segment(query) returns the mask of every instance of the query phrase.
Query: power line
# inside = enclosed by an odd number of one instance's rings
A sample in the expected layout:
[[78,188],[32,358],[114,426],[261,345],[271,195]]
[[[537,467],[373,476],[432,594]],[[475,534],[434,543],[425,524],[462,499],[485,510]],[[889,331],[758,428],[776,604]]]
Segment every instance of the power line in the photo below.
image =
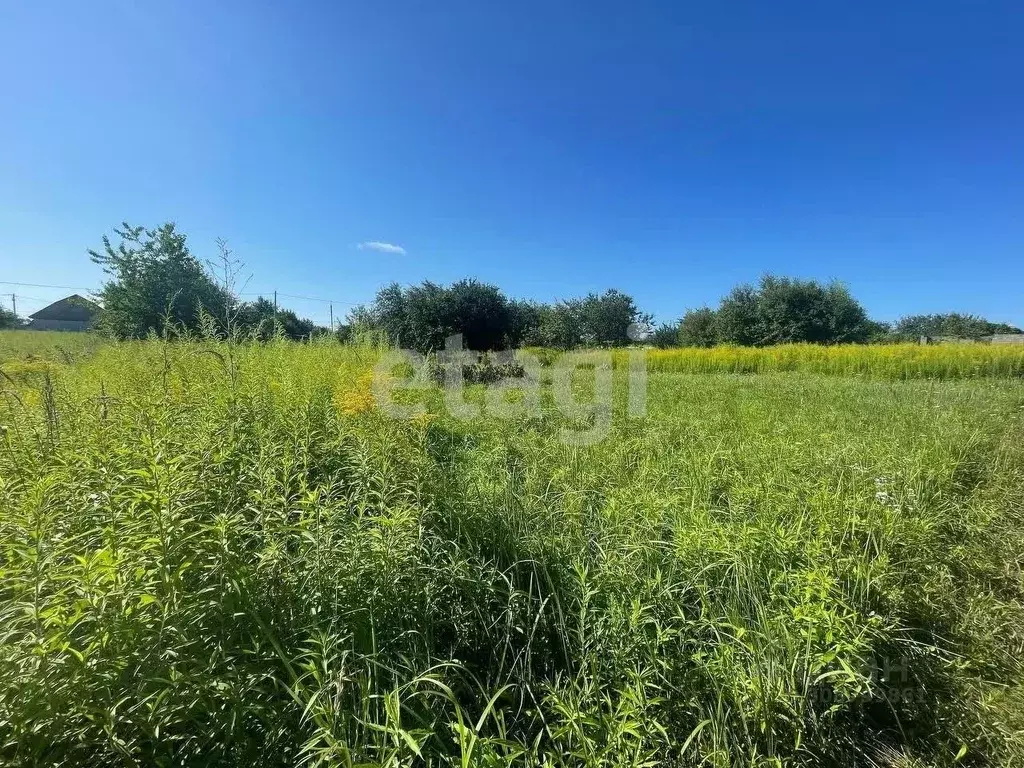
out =
[[357,302],[350,302],[341,300],[302,296],[281,293],[278,295],[285,297],[304,300],[318,301],[324,303],[337,303],[352,306],[357,306]]
[[95,288],[87,288],[83,286],[52,285],[48,284],[40,284],[6,281],[0,281],[0,284],[5,285],[10,285],[24,287],[33,287],[52,288],[68,290],[83,290],[92,293],[97,292]]
[[[80,290],[92,293],[99,293],[98,289],[81,286],[42,284],[8,281],[0,281],[0,285],[9,285],[21,287],[36,287],[66,290]],[[348,306],[358,306],[360,302],[354,302],[328,298],[314,297],[278,292],[278,296],[288,298],[310,301],[314,301],[329,304],[335,303]],[[264,296],[273,293],[271,290],[267,292],[244,292],[237,295],[244,296]],[[23,298],[33,298],[27,296]],[[44,299],[35,299],[41,301]]]
[[1,293],[0,300],[9,298],[10,303],[15,314],[20,303],[24,309],[26,304],[30,307],[41,308],[53,303],[54,300],[35,296],[31,296],[19,293]]
[[26,294],[10,294],[12,297],[15,296],[19,299],[26,299],[30,301],[43,302],[49,302],[50,300],[39,297],[24,295]]
[[[305,296],[289,294],[281,292],[277,292],[278,297],[290,298],[311,301],[315,301],[327,304],[336,303],[351,306],[357,306],[360,302],[353,302],[335,299]],[[269,291],[267,292],[248,292],[240,293],[241,296],[266,296],[275,292]]]

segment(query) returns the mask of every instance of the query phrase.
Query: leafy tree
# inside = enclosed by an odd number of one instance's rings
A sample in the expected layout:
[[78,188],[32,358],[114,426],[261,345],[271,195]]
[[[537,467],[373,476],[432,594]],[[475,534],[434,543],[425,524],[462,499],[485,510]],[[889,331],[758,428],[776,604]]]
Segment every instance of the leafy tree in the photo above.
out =
[[756,289],[748,285],[741,285],[734,288],[727,296],[722,299],[715,315],[716,341],[746,346],[754,345],[758,340],[759,324],[758,309],[759,299]]
[[464,347],[476,350],[497,350],[520,343],[526,331],[524,324],[532,317],[523,306],[510,302],[498,288],[472,279],[466,279],[444,286],[429,281],[404,289],[396,283],[380,289],[372,306],[361,319],[385,331],[392,342],[424,351],[442,349],[448,336],[462,334]]
[[866,323],[866,341],[870,343],[883,343],[893,341],[893,325],[887,322],[875,321],[869,319]]
[[988,330],[990,334],[1020,334],[1024,332],[1021,328],[1005,323],[994,323],[988,322]]
[[803,280],[765,275],[757,287],[739,286],[723,299],[716,316],[720,340],[728,343],[759,346],[795,342],[830,343],[864,342],[870,338],[872,327],[864,309],[851,295],[846,287],[837,282],[824,285],[814,280]]
[[445,286],[428,281],[406,289],[395,283],[380,289],[371,307],[356,307],[349,315],[349,324],[383,330],[391,342],[425,351],[442,348],[448,335],[460,333],[467,348],[484,351],[526,345],[567,348],[588,344],[616,346],[631,343],[631,326],[639,326],[642,332],[650,328],[651,318],[639,311],[631,297],[617,290],[549,304],[509,299],[495,286],[467,278]]
[[140,338],[152,331],[163,334],[167,322],[188,330],[199,329],[202,308],[215,317],[223,317],[229,298],[188,249],[185,235],[176,231],[174,223],[167,223],[156,229],[147,229],[123,223],[122,228],[113,230],[122,242],[115,248],[108,237],[103,236],[103,251],[88,250],[92,261],[100,265],[110,278],[100,292],[104,310],[98,325],[100,329],[118,338]]
[[421,351],[438,350],[444,348],[446,337],[465,330],[455,322],[455,314],[452,304],[448,301],[449,295],[443,286],[426,280],[420,285],[411,287],[404,291],[402,300],[404,305],[405,319],[409,329],[407,339],[399,337],[403,345],[409,345]]
[[[351,324],[363,323],[384,330],[391,342],[399,346],[415,345],[406,298],[406,291],[395,281],[389,285],[379,289],[374,301],[366,316],[350,320]],[[365,308],[357,307],[351,314],[355,316]]]
[[472,279],[456,281],[448,288],[451,326],[463,334],[465,347],[475,350],[494,350],[517,346],[520,340],[516,336],[519,332],[516,322],[519,318],[514,312],[509,301],[499,288]]
[[[582,343],[606,346],[624,346],[634,342],[647,334],[652,323],[651,316],[641,312],[632,297],[616,289],[610,289],[601,294],[591,293],[579,302],[579,315],[583,329]],[[631,336],[633,330],[640,331]]]
[[352,328],[354,333],[358,329],[370,329],[376,327],[376,320],[372,309],[363,304],[360,304],[353,307],[348,313],[346,320],[347,327]]
[[[862,304],[854,298],[847,287],[839,281],[831,281],[824,289],[822,313],[824,317],[824,323],[820,330],[809,328],[809,341],[820,341],[824,343],[865,343],[879,332],[879,324],[871,320]],[[821,334],[818,339],[813,338],[815,333]]]
[[688,310],[682,319],[678,327],[678,345],[690,347],[713,347],[718,341],[718,327],[719,317],[715,311],[707,307],[693,310]]
[[278,330],[287,338],[294,340],[308,339],[312,335],[322,329],[309,319],[299,318],[294,311],[281,308],[275,309],[273,302],[260,296],[255,302],[246,302],[237,307],[234,325],[241,333],[263,340],[271,339]]
[[551,304],[541,304],[537,306],[536,324],[528,329],[523,340],[528,345],[562,349],[569,349],[582,343],[584,332],[579,299],[572,299]]
[[510,346],[517,346],[533,343],[530,339],[534,338],[539,327],[541,314],[546,306],[537,302],[521,300],[510,300],[509,305],[509,334]]
[[22,323],[21,319],[12,311],[0,306],[0,329],[9,329],[21,327]]
[[532,323],[524,324],[525,330],[522,339],[529,345],[566,349],[581,346],[599,345],[604,346],[622,346],[636,342],[651,332],[652,318],[638,309],[632,297],[615,289],[611,289],[602,294],[591,293],[587,297],[567,299],[551,304],[532,304]]
[[912,315],[901,318],[897,323],[892,334],[902,340],[916,340],[921,336],[938,337],[945,336],[961,338],[977,338],[998,333],[1022,333],[1021,329],[1002,323],[993,323],[977,315],[956,313]]
[[680,326],[666,323],[662,323],[652,332],[648,338],[648,342],[661,349],[679,346],[680,338]]

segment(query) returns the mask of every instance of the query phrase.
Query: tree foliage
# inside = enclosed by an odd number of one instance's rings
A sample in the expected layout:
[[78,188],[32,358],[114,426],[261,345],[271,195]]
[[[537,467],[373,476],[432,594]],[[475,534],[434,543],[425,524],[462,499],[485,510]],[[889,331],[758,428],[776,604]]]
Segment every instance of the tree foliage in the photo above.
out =
[[264,297],[259,297],[256,301],[239,304],[235,314],[234,326],[242,335],[261,340],[267,340],[279,333],[290,340],[303,340],[320,331],[327,332],[327,328],[320,328],[312,320],[298,317],[294,311],[281,308],[275,309],[273,302]]
[[350,324],[362,324],[382,329],[392,343],[424,351],[443,349],[447,337],[462,333],[464,347],[476,350],[497,350],[517,345],[521,340],[525,308],[509,301],[497,287],[470,278],[445,286],[428,281],[405,289],[395,282],[379,290],[370,309],[358,308],[349,317]]
[[405,288],[396,283],[381,288],[370,308],[358,307],[349,314],[348,323],[382,329],[393,343],[425,351],[441,349],[449,335],[462,334],[465,348],[483,351],[530,345],[565,348],[589,345],[620,346],[633,342],[630,333],[638,327],[643,330],[649,327],[651,318],[638,309],[632,297],[615,289],[549,304],[509,299],[495,286],[468,279],[444,286],[429,281]]
[[616,289],[609,289],[602,294],[590,293],[579,302],[579,310],[583,336],[582,343],[603,346],[624,346],[643,339],[651,329],[652,317],[640,311],[632,297]]
[[584,344],[585,335],[579,299],[571,299],[549,304],[540,304],[536,306],[535,323],[529,327],[524,337],[527,345],[562,349],[567,349]]
[[114,231],[121,241],[116,248],[105,234],[102,251],[90,250],[89,254],[93,262],[100,265],[110,278],[99,292],[105,310],[99,321],[99,329],[118,338],[142,338],[152,331],[163,334],[169,322],[176,327],[191,330],[199,328],[202,308],[215,317],[223,316],[229,298],[189,250],[185,235],[176,231],[174,223],[169,222],[155,229],[131,226],[127,222]]
[[1007,334],[1022,333],[1021,329],[1004,323],[993,323],[977,315],[952,312],[941,314],[924,314],[905,316],[898,321],[893,331],[896,337],[903,340],[915,340],[922,336],[935,337],[950,337],[974,339],[994,334]]
[[[757,286],[739,285],[723,298],[714,318],[715,337],[718,342],[749,346],[760,346],[798,342],[821,343],[854,343],[868,341],[877,328],[868,318],[863,306],[855,300],[845,286],[837,282],[822,284],[816,281],[764,275]],[[705,314],[692,319],[704,330],[710,325],[710,317]]]
[[664,349],[679,346],[680,342],[680,326],[668,323],[663,323],[654,329],[649,336],[647,342],[660,349]]
[[0,329],[11,329],[21,327],[23,323],[19,317],[12,311],[0,305]]
[[98,326],[100,330],[118,338],[141,338],[152,332],[162,335],[168,330],[194,332],[200,330],[204,312],[215,333],[236,333],[240,336],[266,340],[277,334],[293,340],[307,339],[315,333],[327,330],[285,308],[275,308],[274,303],[262,296],[252,302],[240,302],[235,293],[234,280],[242,264],[234,259],[225,241],[217,241],[221,251],[220,268],[224,273],[220,280],[213,275],[214,265],[206,267],[190,252],[185,235],[176,231],[175,223],[166,223],[155,230],[124,224],[113,232],[122,240],[116,247],[104,235],[102,251],[89,250],[90,257],[111,277],[100,292],[104,307]]
[[707,307],[697,309],[688,310],[680,322],[677,331],[677,343],[682,346],[693,347],[711,347],[715,345],[718,339],[718,316],[715,311]]
[[[864,309],[843,284],[764,275],[757,285],[740,284],[722,298],[717,310],[706,307],[688,311],[678,324],[665,324],[654,330],[651,316],[641,311],[631,296],[617,289],[546,303],[509,299],[498,287],[468,278],[445,286],[429,281],[405,288],[395,282],[380,289],[371,305],[355,307],[337,338],[373,338],[424,351],[443,349],[447,337],[461,333],[466,348],[483,351],[527,345],[567,349],[584,346],[621,347],[644,339],[662,348],[675,345],[707,347],[723,343],[744,346],[764,346],[787,343],[859,343],[884,339],[914,340],[922,336],[977,338],[997,333],[1020,333],[1021,329],[974,315],[955,313],[905,316],[893,327],[870,320]],[[238,267],[224,241],[219,241],[226,278],[219,282],[190,251],[186,237],[169,222],[153,230],[124,223],[113,231],[120,241],[116,246],[104,235],[102,248],[88,253],[109,277],[99,294],[105,308],[97,328],[119,338],[141,338],[152,332],[210,330],[265,340],[276,334],[299,341],[326,330],[263,297],[251,302],[240,302],[232,282]],[[0,327],[17,327],[22,323],[10,312],[0,308]],[[202,324],[204,314],[214,322]]]

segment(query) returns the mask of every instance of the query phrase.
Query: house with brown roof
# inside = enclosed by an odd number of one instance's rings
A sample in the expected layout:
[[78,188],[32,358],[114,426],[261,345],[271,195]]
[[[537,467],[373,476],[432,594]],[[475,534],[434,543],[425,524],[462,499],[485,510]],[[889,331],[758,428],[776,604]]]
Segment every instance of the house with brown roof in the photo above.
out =
[[31,315],[29,329],[44,330],[85,331],[90,329],[103,309],[99,304],[77,294],[74,294],[49,305]]

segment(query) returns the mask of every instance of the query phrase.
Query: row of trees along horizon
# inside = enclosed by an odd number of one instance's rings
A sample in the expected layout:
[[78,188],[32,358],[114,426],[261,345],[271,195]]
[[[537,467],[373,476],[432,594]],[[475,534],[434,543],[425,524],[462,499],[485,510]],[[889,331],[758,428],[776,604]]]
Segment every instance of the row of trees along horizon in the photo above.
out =
[[[461,333],[464,347],[480,351],[535,346],[567,349],[590,346],[624,346],[640,342],[665,348],[676,346],[709,347],[721,344],[760,346],[799,342],[825,344],[915,341],[922,337],[978,338],[997,333],[1022,333],[1020,328],[961,313],[905,316],[894,324],[874,321],[843,284],[765,275],[757,285],[739,285],[720,300],[718,307],[688,310],[678,322],[654,327],[653,316],[642,311],[631,296],[616,289],[550,303],[508,298],[498,287],[468,278],[444,286],[428,281],[406,288],[395,282],[379,290],[372,304],[353,307],[342,325],[332,330],[342,341],[368,333],[394,344],[426,352],[443,348],[446,337]],[[109,277],[98,294],[104,308],[96,329],[115,338],[142,338],[152,333],[213,332],[266,340],[277,334],[297,341],[333,332],[261,296],[255,301],[241,301],[236,292],[242,267],[224,241],[218,241],[219,259],[204,263],[191,253],[185,236],[171,222],[152,230],[125,223],[114,231],[121,241],[116,246],[104,235],[102,248],[88,253]],[[0,327],[12,327],[20,321],[4,310]]]

